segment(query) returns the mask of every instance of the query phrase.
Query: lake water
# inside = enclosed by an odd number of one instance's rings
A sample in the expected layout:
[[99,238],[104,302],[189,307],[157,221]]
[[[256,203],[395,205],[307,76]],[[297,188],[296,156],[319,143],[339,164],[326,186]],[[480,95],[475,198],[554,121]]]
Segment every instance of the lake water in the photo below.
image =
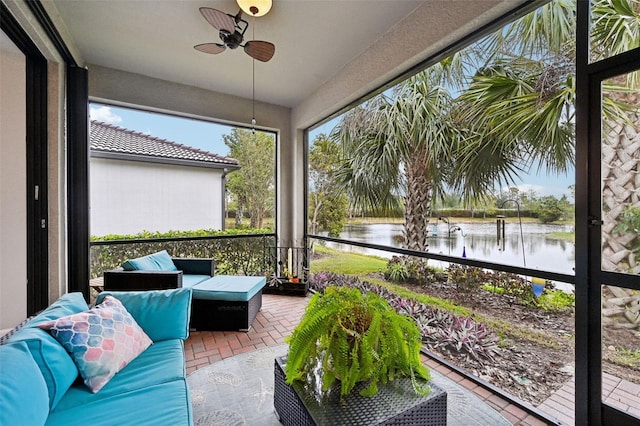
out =
[[[461,257],[464,251],[467,258],[515,266],[525,266],[529,268],[574,275],[575,249],[573,242],[549,238],[547,235],[556,232],[572,232],[572,225],[566,225],[523,223],[522,228],[524,243],[524,259],[519,225],[516,218],[505,224],[505,239],[504,248],[497,243],[496,222],[478,223],[461,223],[457,224],[452,221],[451,226],[458,226],[462,229],[448,233],[449,225],[442,222],[430,225],[429,252]],[[346,225],[339,238],[400,248],[402,244],[402,224],[365,224],[363,225]],[[389,258],[395,254],[343,244],[327,243],[328,246],[341,250],[375,255]],[[433,266],[443,266],[436,261],[429,260]]]

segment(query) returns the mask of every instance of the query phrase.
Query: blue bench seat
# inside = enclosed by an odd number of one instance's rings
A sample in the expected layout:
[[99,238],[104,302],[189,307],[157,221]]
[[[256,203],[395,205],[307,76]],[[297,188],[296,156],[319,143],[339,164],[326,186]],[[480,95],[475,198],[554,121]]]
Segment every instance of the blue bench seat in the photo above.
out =
[[188,274],[182,276],[182,287],[185,288],[192,288],[198,284],[202,283],[210,279],[211,277],[212,276],[208,275]]
[[259,276],[239,276],[218,275],[196,284],[192,288],[192,298],[201,300],[249,301],[257,293],[262,290],[266,283],[266,278]]
[[235,330],[248,331],[262,305],[262,290],[266,283],[266,278],[262,276],[239,276],[217,275],[191,287],[192,293],[192,305],[191,328],[198,330],[217,331],[230,331]]

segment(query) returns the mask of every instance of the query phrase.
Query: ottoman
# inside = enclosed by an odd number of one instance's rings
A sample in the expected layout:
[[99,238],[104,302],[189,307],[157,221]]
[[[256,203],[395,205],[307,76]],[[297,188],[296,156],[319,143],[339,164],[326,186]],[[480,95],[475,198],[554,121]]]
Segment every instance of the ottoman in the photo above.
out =
[[241,276],[217,275],[192,287],[192,301],[191,328],[198,330],[217,331],[248,331],[262,304],[262,289],[266,283],[266,278],[262,276]]

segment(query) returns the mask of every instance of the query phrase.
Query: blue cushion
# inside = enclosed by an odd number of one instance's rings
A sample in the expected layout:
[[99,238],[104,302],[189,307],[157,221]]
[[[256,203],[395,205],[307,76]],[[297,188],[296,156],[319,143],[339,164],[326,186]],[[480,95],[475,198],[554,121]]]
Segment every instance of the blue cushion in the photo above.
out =
[[41,374],[44,378],[48,389],[50,407],[54,408],[78,376],[78,371],[77,367],[68,353],[61,344],[54,339],[47,331],[36,328],[23,328],[17,332],[10,338],[9,342],[25,342],[31,352],[32,356],[40,370]]
[[211,277],[212,276],[208,275],[185,274],[184,274],[182,278],[182,287],[185,288],[192,288],[193,286],[211,278]]
[[248,301],[266,285],[266,278],[263,276],[240,276],[218,275],[208,280],[198,284],[192,287],[193,295],[193,299],[208,300],[243,301]]
[[65,410],[77,406],[87,404],[121,394],[163,383],[184,378],[186,376],[185,367],[184,345],[180,339],[172,339],[155,343],[120,371],[97,393],[92,393],[87,387],[80,383],[74,384],[68,391],[55,410]]
[[2,408],[0,412],[0,425],[43,425],[49,413],[49,398],[47,385],[25,341],[0,346],[0,369],[2,373],[0,377],[0,400]]
[[193,420],[190,396],[186,379],[181,379],[121,394],[115,395],[68,409],[56,409],[50,413],[45,425],[74,426],[153,425],[193,425]]
[[48,390],[50,407],[54,408],[78,376],[78,370],[72,359],[63,347],[47,331],[37,328],[38,324],[51,320],[85,311],[88,307],[81,292],[64,294],[55,302],[27,323],[24,327],[17,331],[10,337],[9,342],[25,342],[29,349],[45,380]]
[[35,327],[41,323],[88,310],[89,308],[82,293],[78,292],[68,293],[63,295],[57,300],[25,325],[25,327]]
[[123,269],[128,271],[137,270],[175,271],[177,271],[177,269],[166,250],[163,250],[156,253],[134,259],[130,259],[122,264]]
[[111,295],[120,300],[127,310],[150,338],[155,342],[170,339],[186,339],[189,335],[189,324],[191,312],[191,290],[184,288],[179,289],[147,291],[115,292],[105,291],[99,294],[96,303],[100,303],[106,295]]

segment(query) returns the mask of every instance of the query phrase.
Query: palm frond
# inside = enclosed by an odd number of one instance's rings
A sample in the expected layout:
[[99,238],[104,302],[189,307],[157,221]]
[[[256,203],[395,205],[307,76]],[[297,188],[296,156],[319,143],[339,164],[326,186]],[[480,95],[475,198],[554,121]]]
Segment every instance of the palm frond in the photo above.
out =
[[554,0],[509,25],[503,32],[499,32],[489,37],[493,40],[488,42],[496,51],[509,52],[513,55],[534,58],[546,55],[549,51],[554,52],[563,52],[567,40],[572,40],[575,29],[575,0]]
[[635,48],[640,47],[640,2],[636,0],[599,0],[594,3],[592,10],[593,20],[591,33],[592,51],[594,52],[596,60],[615,55]]

